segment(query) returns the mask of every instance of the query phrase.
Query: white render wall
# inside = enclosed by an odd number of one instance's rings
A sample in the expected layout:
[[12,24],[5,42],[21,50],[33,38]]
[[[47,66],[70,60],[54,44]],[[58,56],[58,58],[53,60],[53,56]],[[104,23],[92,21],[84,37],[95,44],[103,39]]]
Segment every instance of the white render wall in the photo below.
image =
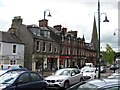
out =
[[[9,60],[15,59],[13,60],[18,60],[19,64],[25,65],[24,64],[24,45],[23,44],[19,44],[11,43],[0,42],[1,43],[1,47],[0,58],[0,62],[2,59],[2,63],[4,59],[4,63],[9,63]],[[12,53],[12,49],[13,51],[12,47],[13,45],[17,45],[17,53],[15,54]]]

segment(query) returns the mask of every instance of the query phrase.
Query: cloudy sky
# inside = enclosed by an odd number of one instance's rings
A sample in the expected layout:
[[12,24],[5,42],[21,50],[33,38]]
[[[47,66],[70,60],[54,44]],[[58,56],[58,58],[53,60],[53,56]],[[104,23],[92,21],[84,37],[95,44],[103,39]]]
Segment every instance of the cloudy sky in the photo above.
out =
[[[98,23],[98,12],[97,14],[98,8],[98,1],[96,0],[0,0],[0,31],[8,31],[8,30],[11,25],[12,20],[14,16],[21,16],[23,19],[23,24],[29,25],[30,24],[34,24],[38,25],[38,20],[40,20],[44,18],[44,11],[46,11],[46,19],[48,19],[49,20],[48,25],[51,26],[58,25],[62,25],[62,27],[66,27],[69,32],[71,30],[76,31],[77,29],[78,33],[78,37],[83,37],[84,34],[86,41],[86,42],[90,43],[92,32],[93,24],[94,14],[96,18],[96,23]],[[103,50],[108,42],[111,46],[116,51],[118,47],[118,35],[114,36],[113,34],[115,30],[117,35],[118,30],[115,29],[118,29],[118,1],[120,0],[100,0],[100,4],[101,16],[100,15],[101,25],[100,31],[101,37],[101,46]],[[106,13],[108,18],[110,22],[108,23],[101,22],[104,20],[105,14],[101,14],[103,13]],[[49,9],[51,13],[52,17],[47,17],[48,11],[45,10]]]

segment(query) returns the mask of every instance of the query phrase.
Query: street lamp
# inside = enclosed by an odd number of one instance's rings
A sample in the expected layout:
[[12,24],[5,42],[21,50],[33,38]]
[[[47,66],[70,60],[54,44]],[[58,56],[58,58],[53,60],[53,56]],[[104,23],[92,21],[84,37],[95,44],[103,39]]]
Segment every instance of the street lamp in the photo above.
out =
[[[115,29],[114,34],[112,35],[116,35],[116,32],[117,30],[120,31],[120,29]],[[119,45],[120,47],[119,43],[120,44],[119,40],[119,36],[118,39],[118,53],[119,51]],[[114,60],[114,66],[115,64],[116,54],[115,53]],[[114,71],[115,73],[115,68]],[[118,33],[119,35],[119,32]]]
[[[98,38],[99,38],[98,42],[99,40],[98,45],[98,65],[99,63],[98,72],[98,78],[102,77],[100,75],[100,70],[101,72],[100,68],[101,70],[100,66],[100,0],[98,0]],[[101,14],[105,14],[105,20],[102,22],[109,22],[109,19],[108,21],[106,13],[101,13]]]
[[[44,43],[44,37],[42,41],[43,42],[43,46],[42,57],[42,77],[44,73],[44,45],[45,41]],[[49,11],[48,17],[51,17],[50,10],[48,9],[44,11],[44,19],[45,21],[46,12]]]
[[44,11],[44,19],[45,21],[46,12],[49,11],[48,17],[51,17],[50,10],[48,9]]
[[116,35],[116,33],[115,33],[117,30],[120,31],[120,29],[115,29],[114,34],[112,35]]

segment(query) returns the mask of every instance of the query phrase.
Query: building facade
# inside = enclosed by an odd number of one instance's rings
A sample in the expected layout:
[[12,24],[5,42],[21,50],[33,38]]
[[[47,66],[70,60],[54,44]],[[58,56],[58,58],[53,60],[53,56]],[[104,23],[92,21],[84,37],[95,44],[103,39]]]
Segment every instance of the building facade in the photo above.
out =
[[11,33],[5,32],[0,31],[0,64],[12,64],[10,65],[16,64],[20,64],[24,66],[24,43],[15,35]]
[[63,27],[61,26],[63,25],[56,25],[52,27],[48,26],[48,20],[44,19],[43,20],[39,20],[39,26],[38,26],[34,24],[30,25],[26,25],[22,24],[22,18],[19,16],[13,18],[11,27],[8,31],[9,33],[13,33],[22,40],[23,43],[25,43],[25,54],[24,52],[25,58],[25,67],[32,70],[42,70],[40,69],[49,70],[55,70],[56,68],[65,67],[72,67],[76,66],[76,65],[80,67],[87,62],[91,61],[92,62],[95,64],[96,52],[92,47],[90,43],[86,43],[85,40],[84,35],[83,38],[77,37],[77,31],[67,31],[67,28]]

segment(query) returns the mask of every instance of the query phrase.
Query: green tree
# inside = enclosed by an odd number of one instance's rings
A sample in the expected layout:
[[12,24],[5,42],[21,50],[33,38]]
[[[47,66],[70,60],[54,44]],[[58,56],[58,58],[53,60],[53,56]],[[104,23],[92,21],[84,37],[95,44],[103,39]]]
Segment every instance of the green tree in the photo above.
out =
[[106,50],[102,52],[103,59],[110,64],[112,64],[113,63],[115,54],[113,50],[109,44],[106,44],[106,48],[105,46]]

